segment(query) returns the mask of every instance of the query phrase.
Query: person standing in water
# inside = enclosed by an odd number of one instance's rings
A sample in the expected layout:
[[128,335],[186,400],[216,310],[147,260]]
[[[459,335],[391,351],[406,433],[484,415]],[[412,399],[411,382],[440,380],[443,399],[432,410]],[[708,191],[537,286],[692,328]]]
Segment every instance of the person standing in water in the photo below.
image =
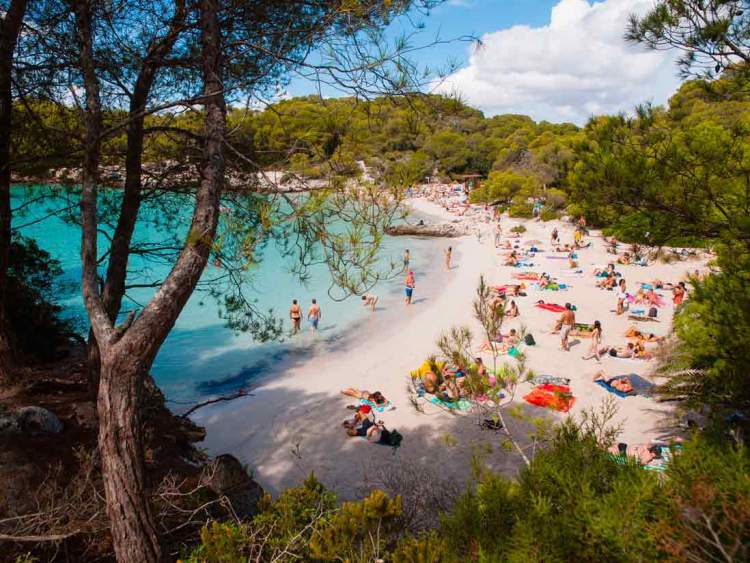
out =
[[445,263],[445,267],[447,271],[450,271],[452,266],[451,267],[452,253],[452,247],[449,246],[445,251],[444,255]]
[[410,260],[410,253],[409,249],[404,250],[403,259],[403,271],[407,271],[409,270]]
[[292,325],[292,335],[296,334],[300,330],[301,318],[301,309],[296,299],[294,299],[290,308],[289,312]]
[[412,271],[409,271],[406,278],[405,283],[405,305],[411,305],[412,301],[413,291],[415,287],[415,283],[414,274]]
[[370,294],[366,294],[362,296],[362,302],[364,306],[369,306],[372,312],[374,312],[379,299],[377,295]]
[[321,309],[317,303],[316,299],[312,299],[312,304],[309,310],[307,318],[311,325],[311,329],[313,332],[317,331],[320,319],[321,319]]

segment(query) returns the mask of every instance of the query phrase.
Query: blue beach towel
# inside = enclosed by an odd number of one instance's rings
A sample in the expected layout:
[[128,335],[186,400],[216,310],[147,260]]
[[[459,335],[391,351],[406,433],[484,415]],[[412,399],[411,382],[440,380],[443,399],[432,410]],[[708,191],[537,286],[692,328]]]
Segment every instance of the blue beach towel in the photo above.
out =
[[468,411],[471,407],[471,402],[463,398],[462,398],[457,401],[445,401],[434,395],[427,399],[431,403],[446,409],[451,410]]
[[637,374],[628,374],[626,375],[617,376],[608,380],[610,382],[616,379],[620,379],[625,377],[629,378],[633,391],[626,393],[616,389],[610,385],[607,381],[599,380],[595,382],[595,383],[611,393],[623,398],[638,395],[649,397],[653,396],[655,385]]
[[388,411],[395,410],[396,407],[388,400],[384,405],[377,405],[373,402],[365,399],[360,399],[360,405],[367,405],[371,407],[374,412],[383,413]]

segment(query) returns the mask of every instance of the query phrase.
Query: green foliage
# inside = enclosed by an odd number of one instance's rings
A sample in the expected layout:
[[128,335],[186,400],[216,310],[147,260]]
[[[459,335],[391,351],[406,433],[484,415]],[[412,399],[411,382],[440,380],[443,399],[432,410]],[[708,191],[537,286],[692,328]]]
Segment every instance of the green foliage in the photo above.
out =
[[540,215],[540,219],[545,222],[557,219],[560,217],[560,213],[553,209],[547,207],[543,207]]
[[247,527],[230,522],[220,522],[213,521],[201,529],[200,536],[200,544],[183,563],[232,563],[243,559],[247,541]]
[[55,297],[67,289],[59,280],[62,273],[59,262],[55,260],[45,251],[38,247],[34,240],[16,236],[11,243],[10,256],[10,266],[8,272],[8,286],[6,292],[6,310],[13,332],[12,336],[18,348],[26,354],[40,360],[54,360],[60,352],[60,348],[68,344],[68,335],[74,331],[71,325],[60,318],[61,308],[55,302]]
[[514,200],[519,199],[524,200],[530,197],[537,195],[541,189],[541,183],[537,177],[519,174],[511,171],[493,171],[482,185],[471,193],[471,201],[475,203],[494,203],[507,204]]
[[509,216],[514,218],[518,218],[529,219],[533,217],[533,208],[534,204],[530,202],[516,202],[509,206],[508,211]]
[[360,502],[344,502],[340,509],[328,520],[318,526],[310,544],[310,552],[314,558],[324,561],[355,561],[364,563],[381,557],[385,550],[386,543],[397,529],[398,518],[401,514],[401,500],[398,496],[392,499],[377,489]]
[[[714,414],[723,416],[737,410],[750,413],[750,390],[747,384],[747,375],[750,371],[750,351],[743,336],[750,331],[750,256],[742,251],[741,247],[734,246],[722,250],[719,262],[721,273],[709,276],[700,281],[694,281],[692,295],[675,318],[675,331],[679,338],[679,343],[668,364],[664,368],[665,372],[679,372],[671,377],[664,389],[671,395],[687,399],[688,406],[696,408],[709,404],[713,409]],[[692,367],[700,371],[682,371]]]
[[525,233],[527,229],[524,225],[516,225],[510,229],[511,232],[521,234]]

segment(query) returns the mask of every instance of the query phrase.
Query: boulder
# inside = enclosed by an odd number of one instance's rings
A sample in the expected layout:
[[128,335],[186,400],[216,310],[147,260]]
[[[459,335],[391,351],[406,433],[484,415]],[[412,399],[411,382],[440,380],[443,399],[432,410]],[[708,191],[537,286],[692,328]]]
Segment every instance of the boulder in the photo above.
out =
[[27,406],[19,408],[15,411],[15,415],[22,432],[27,433],[37,433],[41,432],[52,433],[60,433],[63,429],[63,425],[56,415],[50,411],[42,407],[36,406]]
[[213,462],[213,471],[209,472],[204,484],[216,494],[224,496],[230,501],[235,512],[241,519],[250,519],[258,513],[258,504],[263,494],[263,488],[252,479],[236,457],[228,454],[217,456]]
[[415,236],[438,237],[459,237],[466,234],[465,229],[458,225],[454,224],[414,225],[403,224],[390,226],[385,229],[386,233],[392,236]]
[[3,437],[18,434],[22,431],[15,415],[11,414],[0,417],[0,438]]

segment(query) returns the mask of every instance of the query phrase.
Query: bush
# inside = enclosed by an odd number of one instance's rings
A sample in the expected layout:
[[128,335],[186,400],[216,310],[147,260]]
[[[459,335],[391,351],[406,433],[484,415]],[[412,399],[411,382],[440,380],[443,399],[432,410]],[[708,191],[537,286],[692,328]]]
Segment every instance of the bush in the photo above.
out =
[[509,208],[509,216],[515,218],[523,218],[528,219],[532,218],[533,214],[533,203],[513,203]]
[[525,233],[527,229],[524,225],[517,225],[510,229],[510,232],[520,234]]
[[553,220],[558,219],[560,216],[559,212],[545,206],[540,213],[540,219],[545,222]]
[[71,323],[61,320],[60,316],[62,309],[53,302],[54,293],[60,293],[65,289],[58,280],[62,273],[60,263],[39,247],[34,240],[17,236],[11,243],[6,307],[13,338],[17,348],[26,354],[40,360],[50,360],[58,358],[61,348],[68,344],[68,335],[74,332]]

